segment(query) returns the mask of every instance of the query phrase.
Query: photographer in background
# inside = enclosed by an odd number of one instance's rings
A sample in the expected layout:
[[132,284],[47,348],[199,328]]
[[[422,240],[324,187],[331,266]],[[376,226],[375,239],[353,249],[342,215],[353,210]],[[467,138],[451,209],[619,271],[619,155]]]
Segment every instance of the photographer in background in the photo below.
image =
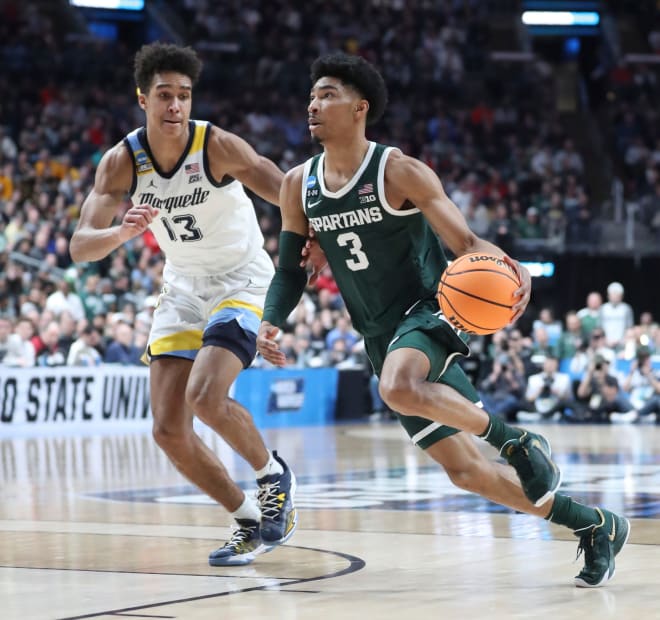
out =
[[610,364],[608,359],[597,353],[588,367],[577,389],[576,416],[577,421],[600,423],[609,423],[611,414],[628,412],[632,409],[632,405],[624,393],[620,390],[617,378],[610,373]]
[[511,351],[504,340],[501,345],[501,350],[496,356],[493,362],[492,370],[479,386],[479,395],[483,403],[485,410],[508,421],[515,421],[521,398],[523,394],[525,383],[524,367],[522,361],[515,351]]
[[526,387],[525,396],[530,411],[520,412],[517,420],[526,421],[554,418],[560,419],[569,417],[568,410],[573,408],[574,400],[571,379],[569,375],[559,371],[559,358],[548,354],[543,363],[543,372],[529,376]]
[[622,383],[622,388],[630,395],[630,399],[633,409],[622,413],[612,413],[611,418],[612,422],[624,423],[639,420],[645,422],[660,422],[660,381],[657,372],[653,369],[650,352],[645,349],[638,351],[636,359],[631,364],[630,371]]

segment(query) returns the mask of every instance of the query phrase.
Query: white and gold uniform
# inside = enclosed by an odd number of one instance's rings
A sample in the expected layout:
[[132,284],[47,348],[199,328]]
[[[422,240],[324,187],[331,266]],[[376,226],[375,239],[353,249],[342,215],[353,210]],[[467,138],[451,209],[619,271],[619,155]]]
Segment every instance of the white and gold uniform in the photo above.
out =
[[256,352],[255,344],[266,292],[274,272],[272,262],[263,248],[263,240],[252,202],[239,182],[228,176],[217,182],[211,175],[208,164],[207,145],[211,132],[211,123],[190,120],[190,139],[183,154],[172,171],[166,174],[160,170],[150,151],[144,126],[125,136],[124,143],[133,157],[135,172],[130,196],[134,204],[148,204],[160,210],[150,227],[165,255],[164,284],[155,313],[148,346],[148,357],[171,356],[193,359],[203,343],[229,348],[241,358],[245,366],[250,364]]

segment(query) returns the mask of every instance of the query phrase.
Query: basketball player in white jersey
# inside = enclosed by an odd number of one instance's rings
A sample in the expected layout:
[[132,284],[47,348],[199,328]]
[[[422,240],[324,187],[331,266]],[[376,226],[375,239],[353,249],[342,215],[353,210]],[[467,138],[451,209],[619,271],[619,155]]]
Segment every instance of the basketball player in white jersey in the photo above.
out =
[[[154,439],[181,473],[230,512],[238,524],[230,540],[208,556],[211,566],[248,564],[254,557],[288,540],[296,527],[297,515],[293,503],[295,476],[276,452],[269,452],[248,411],[229,396],[229,388],[241,370],[250,365],[256,353],[256,339],[266,291],[275,270],[265,249],[252,202],[245,193],[244,185],[272,204],[277,204],[283,174],[271,161],[257,154],[242,138],[205,122],[190,120],[192,91],[202,65],[193,49],[157,43],[143,46],[134,59],[139,106],[146,112],[146,126],[133,131],[104,155],[98,166],[94,187],[82,206],[79,223],[71,241],[70,252],[75,262],[100,260],[150,227],[165,255],[164,283],[155,312],[146,357],[150,363],[150,384]],[[193,430],[194,415],[211,427],[254,468],[258,484],[258,501],[247,495],[229,476],[224,466]],[[133,203],[118,224],[112,224],[118,207],[128,193]]]

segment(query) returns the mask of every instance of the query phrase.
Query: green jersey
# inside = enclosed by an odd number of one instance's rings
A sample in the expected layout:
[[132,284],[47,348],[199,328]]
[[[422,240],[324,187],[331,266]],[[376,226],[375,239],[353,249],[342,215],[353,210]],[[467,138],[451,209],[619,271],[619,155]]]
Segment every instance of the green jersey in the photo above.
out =
[[410,308],[419,301],[435,297],[439,279],[448,264],[439,240],[422,214],[414,205],[409,204],[398,210],[388,204],[384,188],[385,166],[392,147],[370,142],[368,151],[360,167],[350,181],[336,192],[329,191],[324,184],[324,154],[313,157],[305,163],[302,187],[304,211],[314,230],[327,259],[356,329],[365,336],[376,336],[390,330],[399,323]]

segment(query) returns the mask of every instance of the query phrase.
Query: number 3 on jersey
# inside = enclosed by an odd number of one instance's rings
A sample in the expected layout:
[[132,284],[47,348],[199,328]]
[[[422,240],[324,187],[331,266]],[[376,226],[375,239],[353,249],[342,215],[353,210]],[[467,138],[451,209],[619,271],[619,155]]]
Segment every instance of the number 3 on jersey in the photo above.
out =
[[337,241],[338,245],[344,247],[348,246],[351,254],[353,258],[345,261],[349,269],[353,271],[357,271],[367,269],[369,266],[369,261],[367,256],[362,250],[362,243],[359,236],[353,232],[346,232],[337,236]]

